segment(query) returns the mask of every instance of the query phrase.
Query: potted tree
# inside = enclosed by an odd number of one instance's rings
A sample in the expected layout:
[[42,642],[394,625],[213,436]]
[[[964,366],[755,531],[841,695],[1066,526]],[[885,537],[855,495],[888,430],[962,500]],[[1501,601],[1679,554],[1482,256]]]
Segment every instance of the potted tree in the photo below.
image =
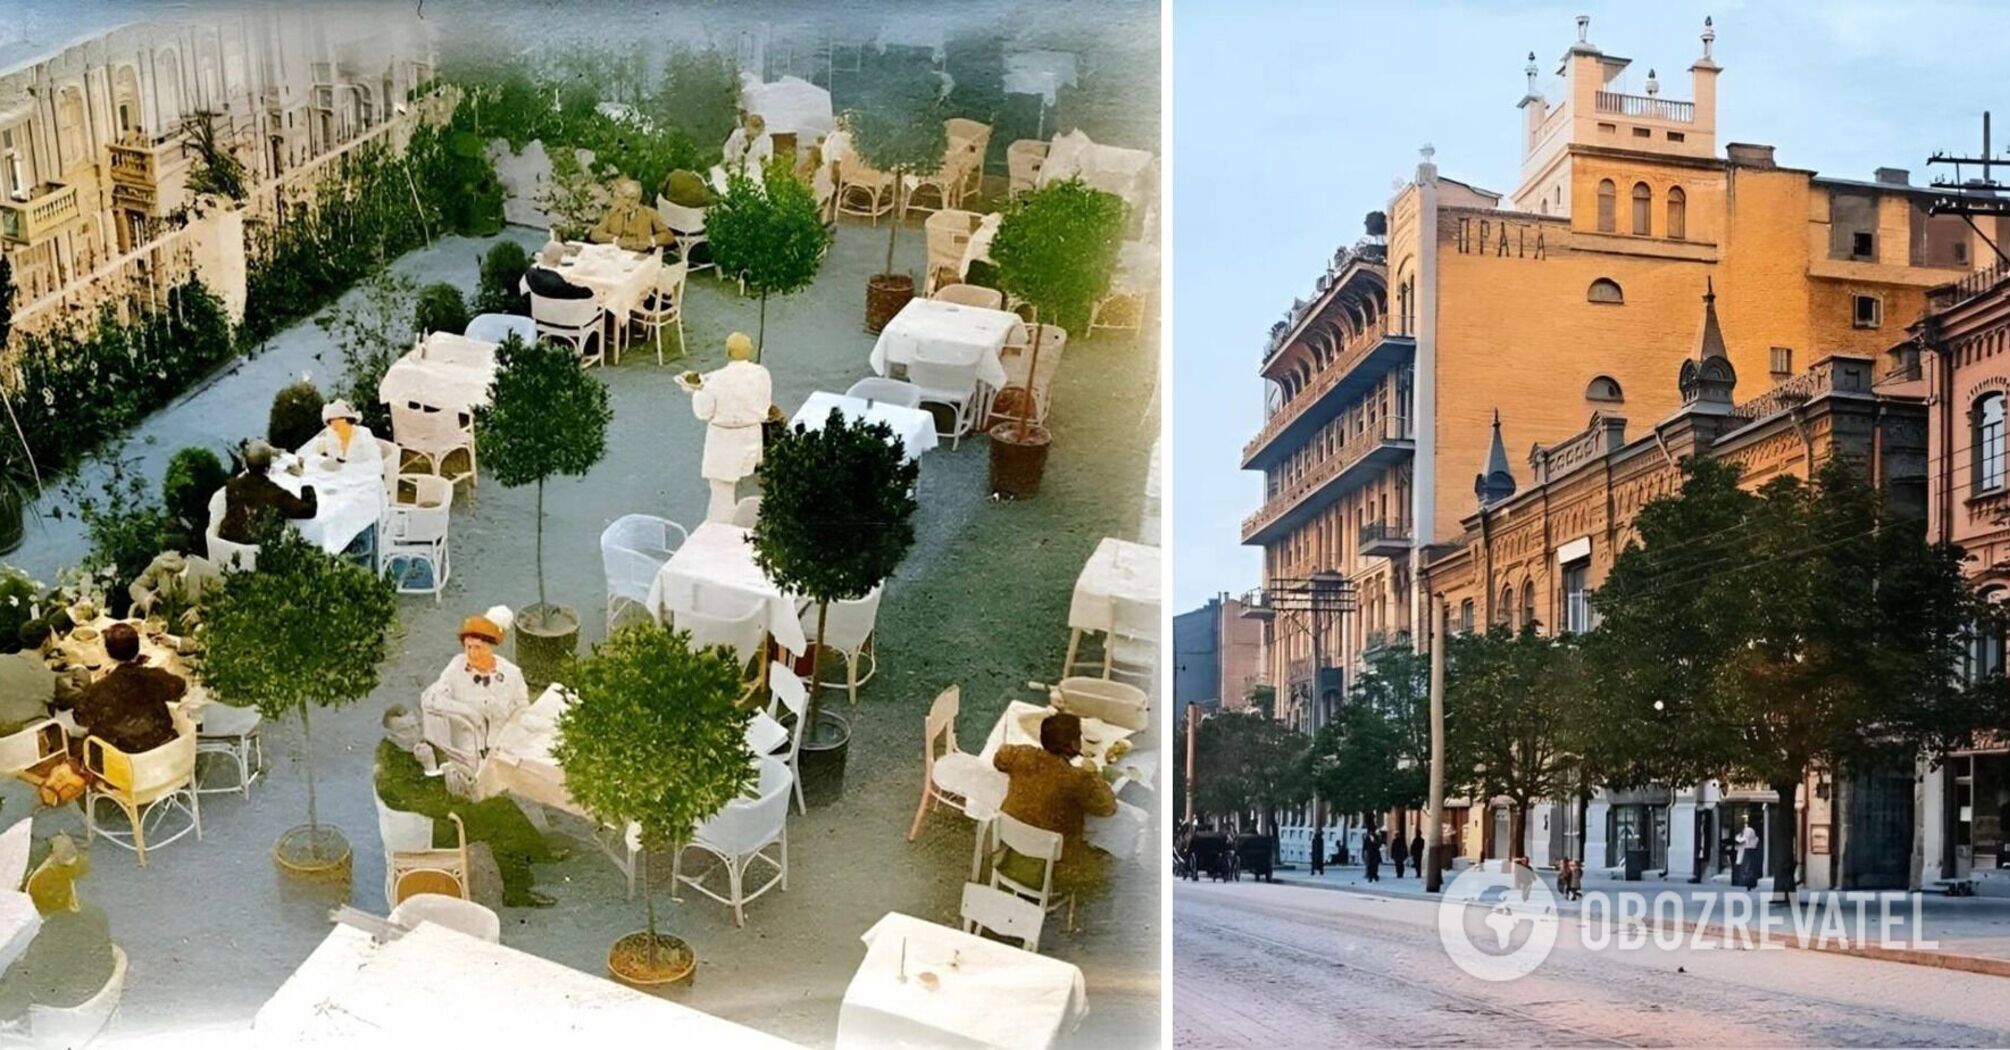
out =
[[893,176],[893,202],[884,270],[868,279],[866,329],[877,334],[914,295],[914,275],[895,271],[895,255],[906,176],[931,174],[942,164],[947,147],[946,127],[939,106],[939,82],[924,69],[889,78],[879,85],[867,104],[849,112],[847,122],[855,151],[870,167]]
[[576,651],[580,621],[576,609],[547,602],[543,559],[544,483],[552,475],[582,476],[603,457],[612,412],[605,387],[581,368],[572,350],[557,344],[526,343],[513,332],[496,350],[498,370],[490,387],[490,404],[475,408],[474,433],[485,467],[505,488],[536,484],[536,564],[539,601],[516,615],[517,658],[528,685],[535,692],[554,680],[560,662]]
[[1052,437],[1034,418],[1043,317],[1065,328],[1082,329],[1096,305],[1107,293],[1117,265],[1125,221],[1125,204],[1119,196],[1091,188],[1074,178],[1019,195],[1007,207],[991,248],[1000,289],[1032,306],[1034,323],[1026,389],[1018,393],[1019,417],[991,428],[989,477],[992,492],[1010,498],[1036,495]]
[[222,587],[204,599],[205,647],[201,676],[210,693],[222,703],[256,708],[274,722],[297,713],[302,731],[302,762],[307,790],[307,822],[284,833],[275,845],[274,856],[285,871],[304,875],[347,875],[351,849],[338,828],[318,822],[309,714],[311,707],[342,707],[370,693],[379,683],[379,665],[387,656],[386,634],[396,615],[394,584],[315,546],[274,518],[261,531],[258,571],[226,573]]
[[[689,635],[652,622],[636,622],[620,628],[586,657],[568,664],[564,677],[573,698],[558,721],[554,753],[572,797],[599,821],[618,828],[637,825],[644,848],[679,848],[692,829],[751,788],[757,775],[744,735],[751,714],[736,705],[740,687],[738,663],[721,647],[691,648]],[[645,929],[620,937],[609,950],[608,965],[615,977],[634,985],[659,985],[682,981],[695,970],[696,955],[683,940],[658,931],[645,854],[640,869],[647,922]]]
[[830,242],[813,191],[791,172],[786,159],[768,165],[760,182],[743,174],[731,175],[725,196],[711,207],[706,216],[706,232],[713,259],[722,274],[738,276],[760,299],[755,360],[760,361],[764,342],[766,306],[770,295],[786,296],[811,285]]
[[827,805],[841,795],[850,724],[840,715],[822,710],[814,657],[822,656],[829,602],[860,599],[891,575],[913,542],[914,487],[919,471],[887,424],[848,419],[835,408],[820,430],[799,425],[765,450],[759,471],[763,493],[761,513],[752,533],[756,563],[781,590],[808,598],[817,605],[817,629],[813,644],[811,699],[805,714],[799,765],[805,805]]

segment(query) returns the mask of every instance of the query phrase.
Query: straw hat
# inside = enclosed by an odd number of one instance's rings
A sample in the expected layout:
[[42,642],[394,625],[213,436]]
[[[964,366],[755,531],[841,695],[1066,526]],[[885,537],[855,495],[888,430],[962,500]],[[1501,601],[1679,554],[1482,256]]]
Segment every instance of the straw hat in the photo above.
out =
[[345,400],[335,399],[324,404],[321,413],[321,419],[325,424],[338,419],[344,419],[354,422],[360,418],[358,414]]
[[513,613],[507,607],[498,605],[490,608],[483,613],[469,616],[463,622],[459,631],[459,638],[464,640],[470,637],[478,637],[493,645],[498,645],[503,641],[513,621]]

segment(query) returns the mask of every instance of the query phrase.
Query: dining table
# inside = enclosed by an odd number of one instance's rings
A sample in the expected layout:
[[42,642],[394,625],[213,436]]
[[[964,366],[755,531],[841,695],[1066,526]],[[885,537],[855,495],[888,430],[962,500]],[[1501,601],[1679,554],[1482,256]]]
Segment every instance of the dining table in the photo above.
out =
[[290,524],[305,538],[328,553],[341,554],[365,531],[380,522],[388,503],[381,465],[374,459],[339,460],[313,453],[281,453],[268,475],[273,481],[296,496],[309,484],[316,490],[317,513],[311,518],[291,520]]
[[[977,882],[981,876],[989,824],[999,813],[1010,785],[1008,775],[991,767],[998,749],[1009,744],[1039,746],[1039,724],[1057,711],[1053,708],[1015,700],[1010,702],[989,733],[978,758],[984,768],[982,777],[973,777],[964,812],[977,824],[970,879]],[[1125,740],[1127,749],[1135,732],[1091,717],[1081,717],[1082,755],[1103,769],[1114,793],[1129,781],[1150,787],[1156,776],[1157,757],[1135,752],[1110,759],[1111,745]],[[1142,808],[1118,798],[1116,812],[1108,816],[1088,815],[1084,825],[1084,841],[1122,860],[1139,860],[1150,815]]]
[[888,912],[861,935],[866,955],[847,987],[840,1007],[835,1046],[841,1050],[918,1050],[949,1047],[1048,1050],[1074,1031],[1088,1012],[1084,977],[1078,966],[898,912]]
[[1114,537],[1103,537],[1078,575],[1072,594],[1067,623],[1072,631],[1064,668],[1073,669],[1082,634],[1109,632],[1114,624],[1118,599],[1156,606],[1160,600],[1161,548]]
[[589,816],[566,790],[564,773],[552,753],[558,738],[558,720],[572,700],[562,685],[554,681],[530,704],[517,710],[487,740],[488,748],[475,773],[473,797],[478,801],[505,794],[552,807],[581,817]]
[[792,417],[791,423],[813,431],[822,429],[835,409],[844,419],[886,424],[891,428],[894,442],[900,445],[907,459],[918,460],[922,454],[937,447],[939,440],[933,415],[924,409],[825,391],[814,391]]
[[909,301],[881,332],[870,353],[868,361],[875,375],[888,375],[895,366],[904,368],[919,357],[938,363],[975,366],[977,380],[994,390],[1003,389],[1008,378],[1000,354],[1023,322],[1012,312],[918,297]]
[[656,574],[646,599],[646,607],[659,618],[700,611],[700,604],[710,598],[722,599],[728,603],[752,603],[761,606],[767,631],[774,642],[792,654],[804,654],[808,648],[795,597],[782,591],[760,568],[754,558],[750,530],[730,523],[707,521],[694,528]]
[[442,332],[430,333],[389,367],[379,385],[379,401],[386,404],[413,404],[445,411],[469,412],[476,407],[488,404],[490,388],[496,375],[495,344]]

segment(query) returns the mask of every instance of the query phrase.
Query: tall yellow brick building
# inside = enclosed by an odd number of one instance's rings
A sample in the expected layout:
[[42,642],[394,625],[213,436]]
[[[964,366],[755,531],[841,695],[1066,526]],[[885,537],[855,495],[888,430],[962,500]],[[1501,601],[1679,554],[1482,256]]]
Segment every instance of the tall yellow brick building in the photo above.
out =
[[[1265,473],[1265,501],[1243,524],[1242,541],[1265,548],[1265,588],[1332,568],[1354,583],[1357,612],[1325,624],[1319,662],[1340,672],[1317,678],[1305,618],[1271,613],[1273,671],[1283,715],[1307,730],[1321,722],[1375,646],[1405,643],[1418,612],[1418,551],[1460,537],[1500,408],[1509,449],[1555,444],[1583,430],[1594,412],[1654,423],[1680,406],[1670,377],[1695,348],[1697,298],[1709,282],[1736,374],[1762,389],[1833,356],[1877,357],[1924,308],[1926,290],[1957,278],[1994,254],[1960,219],[1927,215],[1932,191],[1892,168],[1860,182],[1779,165],[1770,146],[1717,143],[1715,32],[1705,21],[1685,101],[1666,97],[1656,68],[1637,81],[1636,63],[1600,50],[1583,19],[1547,86],[1532,53],[1520,109],[1524,132],[1519,183],[1505,196],[1442,176],[1427,146],[1413,180],[1398,191],[1365,241],[1345,250],[1271,331],[1261,370],[1267,382],[1267,422],[1244,449],[1243,467]],[[1283,837],[1287,853],[1310,835],[1303,827]],[[2009,223],[1983,229],[2000,242]]]

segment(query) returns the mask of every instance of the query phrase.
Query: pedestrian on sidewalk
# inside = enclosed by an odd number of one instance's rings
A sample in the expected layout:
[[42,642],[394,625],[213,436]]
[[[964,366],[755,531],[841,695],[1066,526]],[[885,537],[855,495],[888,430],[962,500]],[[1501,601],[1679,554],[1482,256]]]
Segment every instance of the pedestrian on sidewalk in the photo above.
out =
[[1324,842],[1323,831],[1315,828],[1311,841],[1310,855],[1311,873],[1315,876],[1323,875],[1325,864]]
[[1362,849],[1366,873],[1366,881],[1372,883],[1379,882],[1379,877],[1381,858],[1380,841],[1376,832],[1372,828],[1364,833]]
[[1424,870],[1426,863],[1426,843],[1423,835],[1419,831],[1413,838],[1410,844],[1410,850],[1413,864],[1419,877],[1427,877]]
[[1390,855],[1395,871],[1395,877],[1399,880],[1404,877],[1404,870],[1407,857],[1407,847],[1398,833],[1389,844]]
[[1756,889],[1758,866],[1758,854],[1759,838],[1755,830],[1751,826],[1749,816],[1743,818],[1743,822],[1735,841],[1736,847],[1735,861],[1738,884],[1748,890]]

